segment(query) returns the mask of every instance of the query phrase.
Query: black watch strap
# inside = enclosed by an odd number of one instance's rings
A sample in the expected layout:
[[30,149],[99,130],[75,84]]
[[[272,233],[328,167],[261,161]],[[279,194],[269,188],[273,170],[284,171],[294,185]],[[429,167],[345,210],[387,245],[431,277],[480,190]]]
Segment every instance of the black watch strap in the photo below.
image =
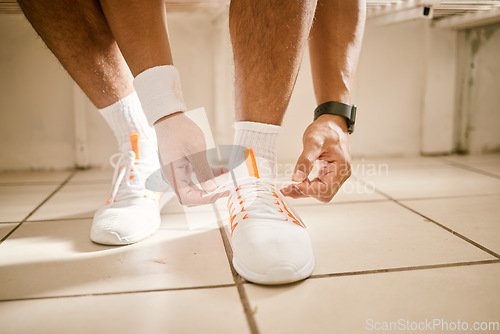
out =
[[349,105],[339,102],[334,101],[330,101],[322,104],[317,107],[314,112],[314,120],[315,120],[322,115],[327,114],[343,116],[345,117],[347,122],[348,132],[349,134],[353,133],[357,109],[356,105]]

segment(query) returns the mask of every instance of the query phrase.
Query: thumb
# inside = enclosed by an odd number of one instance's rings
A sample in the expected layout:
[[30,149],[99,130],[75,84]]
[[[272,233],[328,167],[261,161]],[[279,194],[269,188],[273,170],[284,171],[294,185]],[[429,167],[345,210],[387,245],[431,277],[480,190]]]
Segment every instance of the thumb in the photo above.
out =
[[195,174],[200,184],[204,190],[209,191],[214,191],[217,187],[217,186],[214,180],[214,174],[212,168],[209,164],[204,151],[191,155],[187,157],[193,168]]
[[294,173],[291,180],[298,182],[302,182],[307,179],[307,178],[314,166],[314,162],[318,159],[321,154],[320,146],[313,144],[305,145],[302,153],[299,157],[295,167]]

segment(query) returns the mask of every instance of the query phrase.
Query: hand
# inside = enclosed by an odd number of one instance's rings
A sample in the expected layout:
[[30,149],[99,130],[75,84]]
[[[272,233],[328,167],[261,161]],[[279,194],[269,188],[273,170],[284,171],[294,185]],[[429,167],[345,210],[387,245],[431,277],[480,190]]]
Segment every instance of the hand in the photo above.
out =
[[[280,191],[285,195],[293,198],[312,197],[324,202],[329,202],[348,178],[351,174],[351,169],[350,150],[348,142],[347,125],[344,117],[335,115],[323,115],[308,126],[303,136],[303,151],[298,160],[291,180],[302,183],[285,187]],[[309,181],[308,176],[313,168],[316,161],[318,161],[319,167],[319,172],[317,177]]]
[[[217,187],[213,177],[223,174],[224,170],[220,168],[213,168],[209,165],[206,154],[207,150],[204,133],[195,122],[182,113],[176,113],[163,118],[157,121],[154,126],[157,136],[159,153],[163,176],[176,193],[178,199],[181,204],[189,206],[213,203],[219,198],[227,195],[227,193],[218,193],[207,197],[207,192],[214,191]],[[202,190],[192,181],[192,175],[194,171]]]

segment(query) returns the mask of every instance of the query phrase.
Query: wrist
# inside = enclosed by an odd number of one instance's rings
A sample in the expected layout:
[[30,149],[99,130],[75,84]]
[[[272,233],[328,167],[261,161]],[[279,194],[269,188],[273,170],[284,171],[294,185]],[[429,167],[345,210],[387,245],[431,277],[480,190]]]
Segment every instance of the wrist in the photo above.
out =
[[329,122],[334,124],[339,128],[345,133],[347,134],[348,132],[348,126],[347,119],[343,116],[337,115],[326,114],[319,116],[317,120],[320,120]]
[[319,105],[314,111],[314,118],[315,120],[324,115],[331,115],[340,116],[344,118],[346,123],[348,132],[349,134],[353,132],[356,115],[356,111],[357,109],[356,105],[349,105],[341,102],[333,101],[329,101]]
[[180,116],[178,115],[185,113],[182,111],[177,111],[179,112],[175,112],[166,116],[164,116],[160,118],[156,121],[154,122],[153,126],[155,126],[162,122],[163,121],[176,116]]

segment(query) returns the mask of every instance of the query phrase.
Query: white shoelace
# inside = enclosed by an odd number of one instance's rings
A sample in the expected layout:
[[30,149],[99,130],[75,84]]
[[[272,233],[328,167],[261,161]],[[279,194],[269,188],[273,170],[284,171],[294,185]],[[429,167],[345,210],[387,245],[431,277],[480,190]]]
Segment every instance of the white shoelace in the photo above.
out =
[[110,163],[115,168],[112,183],[112,193],[109,202],[112,203],[116,200],[138,197],[142,196],[144,188],[144,183],[141,171],[148,163],[140,159],[135,159],[135,153],[132,151],[126,151],[122,153],[116,153],[110,157]]
[[275,187],[258,179],[254,178],[254,179],[246,182],[242,182],[238,187],[237,190],[238,197],[233,201],[241,203],[245,207],[248,217],[255,218],[272,219],[270,220],[283,219],[283,213],[279,211],[280,207],[280,198]]
[[[291,214],[298,218],[298,215],[294,212],[290,212],[283,200],[281,194],[278,194],[279,190],[273,185],[254,177],[237,178],[239,184],[236,189],[237,191],[231,195],[237,198],[230,198],[233,202],[238,203],[245,208],[245,214],[252,218],[259,218],[273,220],[286,220],[292,218]],[[234,182],[230,180],[221,185],[213,192],[207,194],[207,196],[212,194],[234,189]]]

